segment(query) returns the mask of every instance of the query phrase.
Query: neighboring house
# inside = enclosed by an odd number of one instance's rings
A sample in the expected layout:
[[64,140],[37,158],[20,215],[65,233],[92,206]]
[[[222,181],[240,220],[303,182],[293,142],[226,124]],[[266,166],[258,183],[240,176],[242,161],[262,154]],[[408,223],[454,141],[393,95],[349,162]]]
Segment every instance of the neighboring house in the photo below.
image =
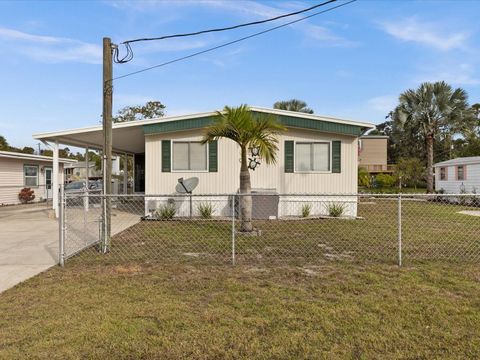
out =
[[464,192],[471,193],[473,192],[480,193],[480,156],[475,157],[469,157],[457,158],[441,162],[434,164],[435,172],[435,187],[438,192],[442,190],[446,193],[458,194]]
[[[151,195],[164,195],[173,194],[179,178],[199,177],[199,184],[193,193],[200,194],[233,194],[239,191],[240,154],[238,145],[231,140],[223,139],[204,145],[200,143],[204,128],[214,120],[214,112],[113,124],[113,148],[115,153],[134,156],[134,191]],[[374,127],[369,123],[281,110],[251,107],[252,112],[273,115],[289,129],[278,138],[279,142],[278,160],[276,164],[268,166],[260,159],[261,165],[251,172],[252,191],[282,194],[353,194],[357,192],[357,174],[358,160],[357,145],[358,137],[366,130]],[[103,139],[101,125],[90,128],[34,135],[35,139],[69,145],[101,148]],[[316,199],[296,197],[295,203],[278,204],[278,216],[300,212],[301,205]],[[216,214],[231,214],[229,199],[211,197],[216,203]],[[148,197],[146,203],[147,212],[166,199],[158,197]],[[352,201],[346,213],[356,216],[356,200]],[[180,204],[178,214],[182,215],[188,204]],[[326,209],[313,209],[312,213],[324,211]],[[280,202],[289,200],[282,197]]]
[[[86,179],[87,175],[86,169],[86,165],[85,161],[81,161],[65,165],[65,180],[67,183]],[[97,168],[95,162],[89,162],[88,167],[88,178],[92,180],[97,180],[103,178],[102,170]],[[124,172],[120,172],[120,165],[121,157],[112,157],[112,175],[119,175]]]
[[359,167],[365,168],[369,172],[373,174],[380,173],[389,173],[394,171],[394,167],[387,164],[387,154],[388,136],[376,135],[364,135],[359,138]]
[[[86,170],[86,166],[85,162],[81,161],[76,163],[70,164],[65,164],[65,182],[68,183],[75,181],[84,180],[87,174]],[[88,178],[94,180],[102,178],[102,171],[96,169],[95,163],[89,163],[88,166],[89,171],[88,172]]]
[[[52,198],[53,184],[53,165],[51,157],[3,151],[0,151],[0,205],[15,204],[19,203],[18,195],[21,189],[25,187],[29,187],[34,191],[35,197],[35,201],[40,201]],[[63,170],[64,164],[74,163],[76,160],[64,159],[59,159],[59,184],[63,183]]]

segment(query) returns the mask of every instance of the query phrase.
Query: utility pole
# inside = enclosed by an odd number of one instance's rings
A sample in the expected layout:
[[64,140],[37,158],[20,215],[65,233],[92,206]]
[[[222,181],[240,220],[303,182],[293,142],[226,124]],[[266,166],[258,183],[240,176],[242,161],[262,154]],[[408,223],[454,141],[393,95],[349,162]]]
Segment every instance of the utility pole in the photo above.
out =
[[104,141],[103,148],[103,189],[104,194],[103,209],[103,218],[104,222],[103,237],[104,246],[102,251],[107,252],[109,247],[111,232],[111,198],[108,196],[111,195],[112,165],[112,98],[113,88],[112,79],[113,75],[112,68],[113,64],[112,63],[113,45],[110,38],[105,37],[103,40],[103,105],[102,120]]

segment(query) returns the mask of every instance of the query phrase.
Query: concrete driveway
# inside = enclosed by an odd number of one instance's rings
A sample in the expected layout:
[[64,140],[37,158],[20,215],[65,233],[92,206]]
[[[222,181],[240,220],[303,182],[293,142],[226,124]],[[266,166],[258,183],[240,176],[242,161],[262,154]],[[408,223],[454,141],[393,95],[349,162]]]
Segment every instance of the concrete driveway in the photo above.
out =
[[5,290],[43,271],[56,264],[58,259],[58,222],[48,216],[50,211],[45,204],[35,204],[18,206],[0,207],[0,292]]

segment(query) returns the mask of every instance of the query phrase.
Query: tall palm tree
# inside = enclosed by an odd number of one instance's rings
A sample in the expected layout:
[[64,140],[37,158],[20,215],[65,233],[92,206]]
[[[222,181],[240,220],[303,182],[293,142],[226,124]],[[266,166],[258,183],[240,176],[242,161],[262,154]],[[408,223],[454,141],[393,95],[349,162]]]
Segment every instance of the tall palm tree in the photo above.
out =
[[311,114],[315,113],[312,109],[308,107],[306,102],[301,100],[295,99],[291,99],[291,100],[275,102],[273,106],[276,109],[300,112]]
[[[278,122],[276,117],[262,114],[257,116],[251,112],[247,105],[242,105],[236,108],[226,106],[222,112],[218,112],[215,121],[205,129],[203,144],[221,138],[226,138],[236,142],[240,148],[241,159],[240,180],[240,194],[249,194],[251,190],[250,174],[247,159],[247,151],[251,148],[257,148],[262,159],[268,164],[274,164],[276,161],[276,156],[278,149],[278,142],[277,135],[286,129]],[[240,215],[241,223],[240,230],[246,232],[253,231],[253,226],[251,221],[252,215],[252,199],[250,195],[240,197]]]
[[422,83],[417,90],[410,89],[402,93],[399,98],[399,104],[394,111],[392,117],[395,123],[401,128],[416,128],[425,142],[426,149],[427,171],[427,193],[433,193],[433,152],[435,139],[441,134],[451,134],[461,131],[471,120],[471,112],[468,107],[468,97],[466,91],[460,88],[454,89],[446,83],[442,81],[433,83]]

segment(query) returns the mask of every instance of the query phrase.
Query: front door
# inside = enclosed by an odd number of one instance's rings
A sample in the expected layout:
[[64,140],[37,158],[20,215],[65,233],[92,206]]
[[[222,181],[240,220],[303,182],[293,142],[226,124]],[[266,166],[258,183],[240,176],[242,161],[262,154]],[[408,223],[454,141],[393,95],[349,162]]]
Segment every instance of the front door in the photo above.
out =
[[52,199],[52,178],[53,172],[52,168],[45,168],[45,191],[46,199]]

